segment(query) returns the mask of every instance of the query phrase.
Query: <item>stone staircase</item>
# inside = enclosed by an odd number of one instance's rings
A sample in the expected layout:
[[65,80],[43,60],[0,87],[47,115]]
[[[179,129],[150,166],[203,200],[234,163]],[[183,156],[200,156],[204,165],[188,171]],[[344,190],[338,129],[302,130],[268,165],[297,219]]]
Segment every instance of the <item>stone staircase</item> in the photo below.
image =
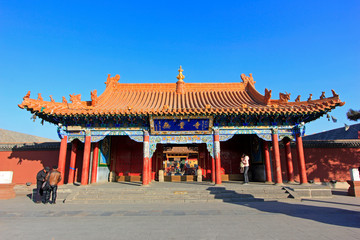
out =
[[[331,188],[327,186],[315,185],[301,185],[295,184],[278,186],[276,185],[261,183],[251,183],[248,185],[244,185],[239,182],[225,182],[221,185],[215,185],[208,182],[196,183],[198,182],[178,182],[163,182],[165,183],[154,182],[147,186],[142,186],[140,182],[136,183],[113,183],[93,184],[85,186],[75,185],[72,184],[59,186],[57,201],[72,204],[120,204],[143,203],[152,203],[156,202],[173,203],[210,202],[239,202],[262,201],[289,201],[300,200],[304,198],[332,198]],[[16,196],[25,195],[32,199],[37,190],[32,186],[15,186]]]
[[[254,185],[226,184],[219,186],[214,186],[210,184],[206,185],[184,185],[160,186],[164,184],[154,183],[148,187],[140,186],[128,188],[112,186],[104,188],[94,187],[80,187],[63,197],[65,203],[76,204],[112,204],[151,203],[157,202],[172,203],[210,202],[239,202],[258,201],[285,200],[293,198],[288,192],[280,186],[268,185]],[[61,198],[61,193],[59,193],[59,201]]]

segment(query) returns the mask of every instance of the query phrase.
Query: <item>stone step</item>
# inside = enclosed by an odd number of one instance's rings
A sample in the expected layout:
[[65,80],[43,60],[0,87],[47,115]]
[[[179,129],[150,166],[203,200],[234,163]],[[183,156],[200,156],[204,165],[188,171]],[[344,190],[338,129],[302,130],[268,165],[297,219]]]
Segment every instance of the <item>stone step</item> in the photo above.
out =
[[95,189],[83,190],[78,190],[78,192],[83,192],[88,194],[97,193],[107,193],[109,192],[119,194],[151,194],[172,193],[176,193],[180,194],[184,193],[189,194],[204,193],[204,192],[212,194],[215,194],[227,192],[246,193],[265,193],[284,192],[284,190],[280,188],[272,189],[237,189],[215,190],[199,190],[177,189],[136,189],[128,190],[118,189],[114,188],[114,189],[99,190]]
[[[282,186],[252,183],[248,185],[244,185],[236,183],[219,186],[207,183],[201,184],[179,184],[175,183],[169,184],[153,183],[148,186],[134,185],[128,185],[112,183],[105,184],[98,184],[82,186],[74,185],[64,185],[59,187],[57,201],[61,202],[81,204],[84,203],[98,203],[102,204],[113,203],[121,204],[122,203],[137,203],[166,202],[170,203],[175,202],[183,203],[190,202],[233,202],[256,201],[269,201],[273,200],[282,201],[298,201],[304,198],[323,197],[332,198],[331,189],[325,186],[307,185],[286,185]],[[16,195],[21,194],[26,195],[32,198],[31,192],[36,192],[33,186],[16,188]]]
[[289,198],[231,198],[215,199],[217,198],[209,199],[203,199],[205,198],[199,199],[188,198],[184,199],[182,198],[180,199],[106,199],[102,200],[96,199],[89,199],[81,200],[75,199],[71,201],[66,200],[65,203],[70,204],[121,204],[144,203],[182,203],[211,202],[255,202],[274,201],[285,200]]
[[184,192],[180,193],[176,192],[172,192],[152,193],[145,193],[141,194],[135,193],[106,193],[96,192],[88,193],[80,192],[76,194],[81,195],[87,196],[98,195],[103,196],[105,195],[109,197],[111,196],[115,197],[120,196],[143,197],[150,196],[164,196],[169,195],[180,196],[184,195],[203,196],[207,196],[209,195],[223,197],[221,196],[242,195],[250,195],[254,196],[265,195],[274,195],[278,194],[280,195],[285,193],[284,191],[280,192],[276,191],[278,192],[239,192],[220,192],[215,194],[203,192],[195,192],[197,193],[189,192]]
[[80,191],[70,194],[65,198],[67,203],[88,203],[92,202],[97,203],[121,203],[152,202],[204,202],[219,201],[226,202],[249,201],[264,201],[264,199],[287,199],[290,195],[281,189],[277,189],[274,191],[267,191],[261,190],[257,191],[253,190],[232,191],[226,190],[212,192],[205,190],[185,190],[181,191],[172,189],[150,189],[144,190],[142,189],[134,191],[123,191],[108,189],[105,191]]
[[219,197],[250,196],[265,196],[282,195],[286,195],[286,193],[285,192],[281,192],[265,193],[264,192],[260,193],[246,192],[248,193],[239,193],[233,192],[235,193],[222,192],[224,193],[211,194],[203,192],[204,193],[180,193],[182,194],[174,193],[150,194],[126,194],[106,193],[108,194],[102,193],[94,193],[90,194],[86,193],[77,193],[77,196],[82,197],[96,197],[117,198],[121,197],[136,198],[143,197],[141,198],[150,197],[157,197],[172,196],[176,197],[187,196],[193,196],[204,197],[208,196]]
[[127,197],[121,198],[77,198],[79,197],[72,198],[66,197],[67,202],[77,200],[77,201],[94,200],[104,201],[113,200],[119,201],[124,200],[135,200],[133,201],[142,200],[180,200],[191,199],[198,200],[205,199],[203,200],[222,199],[263,199],[272,198],[281,199],[288,198],[287,194],[284,196],[269,196],[249,197],[224,197],[220,198],[216,197],[196,197],[190,196],[184,197],[178,198],[180,197],[169,197],[171,196],[163,197],[154,197],[148,198],[150,197],[140,198],[131,198]]

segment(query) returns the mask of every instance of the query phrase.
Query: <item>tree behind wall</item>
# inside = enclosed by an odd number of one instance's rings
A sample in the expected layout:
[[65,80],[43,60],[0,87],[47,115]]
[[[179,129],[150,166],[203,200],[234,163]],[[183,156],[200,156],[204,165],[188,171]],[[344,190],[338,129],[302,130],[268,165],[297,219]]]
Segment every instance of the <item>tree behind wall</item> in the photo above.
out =
[[347,116],[349,120],[351,120],[356,121],[360,119],[360,111],[352,110],[354,109],[349,109],[348,113],[347,111]]

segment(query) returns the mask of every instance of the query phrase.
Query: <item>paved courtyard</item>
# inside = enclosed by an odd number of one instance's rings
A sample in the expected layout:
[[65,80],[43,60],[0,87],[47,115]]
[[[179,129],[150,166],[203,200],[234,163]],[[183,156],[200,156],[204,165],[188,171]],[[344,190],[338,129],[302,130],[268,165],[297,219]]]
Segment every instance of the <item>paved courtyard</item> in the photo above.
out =
[[28,196],[20,195],[10,200],[0,200],[0,239],[51,239],[55,240],[64,239],[182,239],[295,239],[360,239],[360,199],[346,196],[344,191],[334,191],[334,198],[324,198],[304,200],[299,200],[227,203],[220,202],[212,203],[189,203],[113,204],[68,204],[60,202],[55,205],[34,204]]

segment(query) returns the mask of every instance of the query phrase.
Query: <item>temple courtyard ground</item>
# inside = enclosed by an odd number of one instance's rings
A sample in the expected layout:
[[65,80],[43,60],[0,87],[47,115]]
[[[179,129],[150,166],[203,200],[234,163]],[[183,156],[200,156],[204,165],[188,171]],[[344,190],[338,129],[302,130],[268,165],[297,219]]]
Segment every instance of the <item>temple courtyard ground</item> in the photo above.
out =
[[[255,199],[244,199],[244,201],[234,202],[213,201],[207,202],[175,202],[169,201],[145,203],[122,203],[116,202],[108,204],[100,203],[67,203],[61,200],[66,192],[66,187],[61,187],[57,204],[35,204],[27,192],[17,190],[16,198],[8,200],[0,200],[0,239],[88,239],[231,239],[347,239],[360,239],[360,198],[351,197],[346,195],[346,190],[334,189],[332,198],[290,199],[267,200]],[[110,185],[104,185],[103,192]],[[245,187],[252,188],[252,184]]]

